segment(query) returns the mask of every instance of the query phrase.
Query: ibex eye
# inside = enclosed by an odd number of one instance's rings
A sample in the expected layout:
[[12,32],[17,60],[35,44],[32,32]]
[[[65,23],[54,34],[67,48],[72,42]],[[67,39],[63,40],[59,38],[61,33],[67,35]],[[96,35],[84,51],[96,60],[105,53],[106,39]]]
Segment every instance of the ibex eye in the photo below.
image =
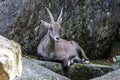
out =
[[48,29],[53,30],[51,27]]

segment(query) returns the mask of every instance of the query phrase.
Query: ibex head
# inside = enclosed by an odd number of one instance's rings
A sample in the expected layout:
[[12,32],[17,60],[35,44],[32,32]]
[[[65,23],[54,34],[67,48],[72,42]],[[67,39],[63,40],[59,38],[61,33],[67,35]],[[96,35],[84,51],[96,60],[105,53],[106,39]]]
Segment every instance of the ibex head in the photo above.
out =
[[60,24],[62,20],[61,16],[62,18],[63,9],[64,8],[62,8],[59,16],[57,20],[58,21],[54,21],[54,18],[52,14],[48,8],[46,8],[47,11],[50,17],[51,21],[50,23],[46,22],[42,20],[41,21],[42,24],[48,28],[48,33],[51,38],[55,41],[59,41],[60,37],[60,34],[59,36],[61,25]]

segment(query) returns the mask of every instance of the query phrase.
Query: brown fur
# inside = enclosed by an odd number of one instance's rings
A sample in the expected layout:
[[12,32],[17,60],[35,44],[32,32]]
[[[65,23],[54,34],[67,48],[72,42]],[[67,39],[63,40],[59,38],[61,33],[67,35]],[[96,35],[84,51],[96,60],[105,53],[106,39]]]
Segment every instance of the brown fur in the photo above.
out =
[[[68,41],[64,39],[60,38],[59,33],[60,33],[60,29],[61,25],[60,27],[61,18],[59,16],[59,20],[58,18],[57,22],[54,22],[51,12],[46,8],[50,16],[52,22],[50,23],[44,22],[46,21],[41,21],[43,25],[47,26],[48,27],[48,31],[46,35],[44,37],[40,42],[37,49],[38,59],[43,60],[54,61],[61,62],[63,67],[69,67],[71,63],[72,65],[74,61],[78,62],[82,62],[82,61],[79,56],[81,55],[84,59],[88,59],[85,53],[81,47],[74,41]],[[61,17],[62,9],[61,11],[60,15]]]

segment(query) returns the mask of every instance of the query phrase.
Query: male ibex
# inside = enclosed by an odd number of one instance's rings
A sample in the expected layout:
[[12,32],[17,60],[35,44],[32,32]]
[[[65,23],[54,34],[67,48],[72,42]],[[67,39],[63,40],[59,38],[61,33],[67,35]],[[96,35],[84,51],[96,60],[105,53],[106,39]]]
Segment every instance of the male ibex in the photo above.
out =
[[84,59],[84,63],[85,61],[89,62],[89,60],[86,55],[82,48],[74,41],[68,41],[64,39],[60,38],[60,30],[61,26],[60,24],[62,20],[62,18],[61,17],[63,12],[63,8],[62,8],[59,16],[56,22],[54,20],[54,16],[53,18],[52,14],[48,8],[46,8],[46,9],[49,14],[51,21],[51,23],[48,23],[42,20],[41,21],[42,24],[48,28],[47,34],[42,39],[37,48],[38,59],[41,60],[45,60],[54,61],[61,62],[63,67],[64,68],[69,67],[71,63],[72,64],[75,60],[75,62],[80,62],[82,61],[79,57],[81,54]]

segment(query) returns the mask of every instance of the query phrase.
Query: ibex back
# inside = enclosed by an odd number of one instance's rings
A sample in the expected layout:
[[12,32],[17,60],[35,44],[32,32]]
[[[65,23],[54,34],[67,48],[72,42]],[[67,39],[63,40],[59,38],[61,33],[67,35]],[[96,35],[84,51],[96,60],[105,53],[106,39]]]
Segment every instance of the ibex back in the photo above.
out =
[[64,68],[68,67],[72,64],[74,63],[72,62],[82,62],[82,61],[79,56],[81,55],[86,61],[87,59],[89,63],[89,60],[86,55],[82,48],[74,41],[68,41],[64,39],[60,38],[60,31],[61,27],[60,22],[61,24],[62,19],[61,17],[63,12],[63,8],[62,8],[59,16],[57,20],[58,21],[54,21],[54,16],[53,18],[52,14],[48,8],[46,8],[46,9],[49,14],[51,21],[50,23],[44,22],[46,21],[41,20],[41,23],[48,28],[47,34],[42,39],[38,46],[37,50],[38,58],[39,60],[43,60],[54,61],[61,62],[63,67]]

